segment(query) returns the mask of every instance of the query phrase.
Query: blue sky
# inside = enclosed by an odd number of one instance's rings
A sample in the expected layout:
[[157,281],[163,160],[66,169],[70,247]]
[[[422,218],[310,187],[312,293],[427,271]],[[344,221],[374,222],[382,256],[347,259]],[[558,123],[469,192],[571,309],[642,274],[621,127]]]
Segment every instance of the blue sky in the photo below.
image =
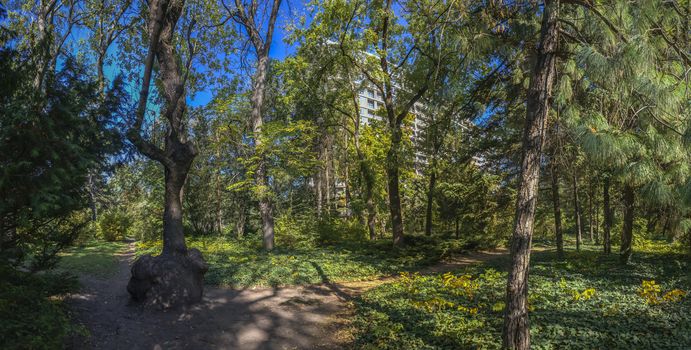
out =
[[[278,17],[270,51],[270,56],[272,59],[281,60],[295,53],[296,47],[285,42],[285,38],[290,34],[286,29],[293,21],[304,15],[308,15],[305,5],[305,1],[283,1]],[[208,103],[213,97],[213,92],[209,90],[205,90],[197,93],[195,96],[189,96],[187,100],[190,106],[202,106]]]

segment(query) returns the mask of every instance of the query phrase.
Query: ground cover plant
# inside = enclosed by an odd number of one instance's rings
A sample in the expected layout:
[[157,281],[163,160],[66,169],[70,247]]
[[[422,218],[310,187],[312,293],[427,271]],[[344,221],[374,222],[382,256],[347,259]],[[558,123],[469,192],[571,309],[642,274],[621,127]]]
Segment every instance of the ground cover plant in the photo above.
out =
[[[672,252],[650,252],[638,254],[631,265],[621,266],[615,257],[602,255],[595,250],[580,252],[567,252],[566,260],[558,262],[554,252],[534,252],[529,293],[532,347],[536,349],[681,349],[691,347],[691,282],[688,256]],[[427,276],[403,273],[398,281],[376,288],[366,293],[357,301],[356,336],[356,347],[367,349],[501,349],[501,331],[505,301],[507,259],[500,259],[481,266],[470,267],[451,273]]]
[[77,289],[76,278],[72,275],[64,273],[29,274],[0,264],[0,321],[0,349],[55,349],[62,348],[65,337],[75,332],[80,331],[79,327],[71,323],[68,310],[62,300],[62,296]]
[[[367,280],[413,270],[435,263],[451,254],[463,252],[464,242],[460,240],[441,240],[421,237],[404,247],[392,250],[389,242],[382,241],[372,242],[346,242],[322,245],[318,247],[303,247],[299,248],[279,247],[270,253],[261,249],[261,242],[257,240],[230,240],[207,237],[190,240],[189,246],[200,250],[209,263],[209,270],[205,276],[205,282],[210,285],[229,286],[238,288],[264,286],[300,285],[331,282]],[[137,255],[152,253],[156,254],[161,248],[160,242],[137,243]]]

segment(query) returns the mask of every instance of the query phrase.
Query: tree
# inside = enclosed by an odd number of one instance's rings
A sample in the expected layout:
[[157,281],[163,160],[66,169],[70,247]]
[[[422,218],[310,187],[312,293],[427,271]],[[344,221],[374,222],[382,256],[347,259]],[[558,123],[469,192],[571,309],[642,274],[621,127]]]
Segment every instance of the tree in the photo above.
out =
[[[176,25],[183,12],[185,4],[183,0],[154,0],[149,3],[147,27],[149,42],[140,94],[134,122],[128,132],[128,137],[141,153],[163,165],[165,176],[163,227],[163,249],[161,255],[154,257],[148,254],[141,257],[133,264],[131,277],[127,288],[134,299],[165,307],[201,301],[203,289],[203,276],[208,268],[200,252],[195,249],[187,249],[184,236],[182,194],[184,185],[193,160],[198,152],[194,144],[187,140],[185,123],[186,105],[185,87],[187,76],[180,65],[176,49]],[[160,87],[165,103],[161,113],[168,123],[164,149],[145,139],[141,133],[147,106],[154,63],[154,59],[158,61],[159,69]],[[194,52],[189,50],[185,69],[189,71]]]
[[[386,121],[390,141],[387,152],[386,168],[390,218],[392,226],[394,246],[402,245],[404,238],[400,186],[403,139],[403,124],[415,104],[447,74],[441,63],[451,56],[450,43],[442,34],[446,23],[443,19],[451,17],[453,5],[438,3],[399,2],[394,8],[394,0],[380,2],[356,1],[352,2],[336,1],[326,3],[322,10],[316,14],[310,26],[336,44],[343,56],[347,59],[358,79],[365,80],[368,86],[382,96],[383,106],[381,118]],[[396,22],[397,14],[405,18],[407,26]]]
[[523,141],[522,158],[516,208],[516,220],[510,248],[511,264],[507,285],[507,298],[504,325],[502,331],[503,347],[513,349],[530,349],[530,341],[528,311],[528,272],[536,203],[540,169],[540,159],[545,137],[545,125],[550,106],[550,98],[555,77],[556,54],[558,37],[558,1],[547,0],[543,9],[541,31],[536,61],[531,78],[527,98],[527,107]]
[[[239,0],[235,0],[235,8],[230,8],[223,2],[225,8],[235,21],[243,27],[256,55],[256,66],[252,81],[252,92],[251,103],[252,107],[250,121],[252,127],[255,155],[257,162],[255,173],[255,191],[258,195],[260,212],[262,223],[263,245],[265,250],[272,250],[274,246],[274,222],[272,205],[267,176],[264,156],[259,151],[263,145],[261,136],[264,120],[262,116],[266,91],[267,74],[269,67],[269,54],[274,32],[275,23],[282,0],[272,0],[265,34],[261,34],[261,23],[256,20],[261,17],[259,3],[255,0],[250,3],[244,3]],[[264,6],[269,7],[268,0]]]
[[122,117],[121,102],[125,99],[121,80],[114,81],[113,87],[101,95],[96,82],[84,66],[68,55],[58,71],[46,71],[42,81],[42,91],[35,90],[36,61],[34,55],[43,55],[41,51],[21,50],[3,46],[0,50],[0,69],[4,77],[0,82],[0,176],[0,195],[3,199],[0,205],[0,264],[27,265],[33,271],[53,267],[58,260],[57,253],[71,244],[89,222],[83,210],[88,207],[83,190],[89,173],[105,171],[107,159],[119,152],[122,145],[114,121]]

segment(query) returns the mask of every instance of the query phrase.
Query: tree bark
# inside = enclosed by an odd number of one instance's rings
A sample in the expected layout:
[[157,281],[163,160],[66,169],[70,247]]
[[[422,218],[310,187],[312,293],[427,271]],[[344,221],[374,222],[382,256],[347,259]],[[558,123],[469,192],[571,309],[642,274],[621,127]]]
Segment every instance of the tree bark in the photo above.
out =
[[531,243],[534,226],[535,209],[537,200],[540,168],[540,160],[545,138],[545,124],[549,111],[551,96],[555,75],[556,54],[558,38],[558,1],[546,0],[544,8],[537,57],[527,96],[527,105],[522,152],[521,173],[519,182],[515,224],[511,244],[511,269],[509,273],[507,284],[506,307],[502,336],[504,348],[526,350],[530,348],[530,341],[528,307],[528,273]]
[[600,219],[599,212],[600,214],[599,205],[599,201],[597,196],[597,192],[599,189],[598,183],[596,181],[594,202],[595,220],[595,244],[599,246],[600,244],[600,236],[599,232],[600,224]]
[[557,256],[560,260],[564,258],[563,235],[562,231],[561,214],[560,196],[559,189],[559,180],[558,173],[556,165],[553,164],[551,168],[552,186],[552,195],[554,211],[555,229],[555,234],[557,250]]
[[[147,27],[150,39],[149,49],[145,63],[144,76],[134,125],[128,130],[128,137],[141,153],[163,165],[165,174],[163,249],[161,255],[154,257],[148,254],[139,258],[132,266],[132,275],[127,287],[128,291],[135,300],[148,302],[159,307],[166,307],[197,302],[201,300],[203,288],[203,277],[208,268],[199,251],[195,249],[188,250],[185,241],[182,220],[182,205],[183,189],[191,164],[197,153],[196,147],[186,140],[186,130],[183,120],[186,109],[185,92],[185,80],[182,75],[175,50],[175,27],[184,7],[184,1],[153,0],[149,4],[150,13]],[[169,126],[165,141],[165,148],[161,149],[141,136],[141,130],[145,115],[154,58],[158,59],[160,80],[160,92],[166,103],[160,114],[168,121]]]
[[573,189],[574,211],[574,219],[576,223],[577,232],[576,233],[576,245],[577,251],[580,251],[580,248],[582,240],[582,227],[581,214],[580,203],[578,193],[578,181],[576,173],[574,171],[573,178]]
[[388,189],[389,205],[392,224],[393,242],[394,246],[401,246],[404,242],[404,230],[402,218],[402,212],[399,188],[399,161],[400,145],[402,137],[402,132],[400,124],[392,127],[391,138],[391,144],[387,154],[386,168]]
[[433,208],[434,192],[436,184],[436,158],[433,158],[431,167],[429,183],[427,195],[426,211],[425,228],[425,234],[430,236],[432,232],[433,216]]
[[245,224],[246,220],[246,212],[245,201],[242,199],[240,199],[240,203],[238,206],[238,219],[235,224],[235,228],[236,234],[237,239],[241,239],[244,235]]
[[624,207],[623,226],[621,238],[620,255],[620,260],[623,264],[627,264],[631,261],[632,252],[633,224],[635,212],[634,208],[635,206],[635,195],[634,188],[626,184],[623,189],[623,201]]
[[256,70],[253,77],[251,104],[251,120],[255,152],[258,158],[258,163],[255,175],[255,184],[258,192],[259,208],[262,224],[263,248],[271,251],[274,247],[274,232],[273,209],[268,182],[266,164],[262,148],[262,141],[261,137],[263,121],[262,112],[266,90],[266,86],[269,61],[269,55],[275,24],[280,6],[282,0],[273,0],[267,24],[265,37],[263,39],[259,31],[261,24],[254,21],[257,16],[258,7],[255,1],[248,5],[239,0],[235,0],[235,9],[227,9],[233,18],[244,27],[255,50],[257,58]]
[[612,213],[612,209],[610,203],[610,177],[605,177],[603,185],[603,209],[604,213],[603,242],[604,254],[611,254],[611,229],[613,220]]
[[165,200],[163,222],[164,227],[163,240],[163,250],[162,254],[186,254],[187,248],[184,237],[184,233],[182,217],[182,205],[183,189],[187,173],[186,169],[170,168],[165,167],[165,187],[164,202]]
[[456,239],[458,239],[460,238],[459,223],[459,219],[458,215],[455,219],[455,235]]
[[591,245],[595,240],[594,239],[594,222],[593,203],[593,199],[594,193],[593,189],[592,178],[591,178],[589,186],[588,198],[588,202],[589,228],[589,237]]

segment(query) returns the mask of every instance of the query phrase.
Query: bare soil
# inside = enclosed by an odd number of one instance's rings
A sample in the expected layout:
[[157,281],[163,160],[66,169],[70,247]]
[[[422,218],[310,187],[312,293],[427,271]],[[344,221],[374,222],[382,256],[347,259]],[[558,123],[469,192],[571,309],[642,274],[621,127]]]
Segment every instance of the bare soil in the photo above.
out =
[[[240,290],[205,286],[203,301],[197,305],[173,310],[155,310],[143,307],[131,301],[126,289],[130,273],[129,268],[134,258],[134,246],[130,245],[129,249],[118,256],[119,262],[118,271],[110,277],[101,278],[85,275],[80,277],[82,288],[80,293],[70,295],[67,300],[74,313],[74,319],[88,330],[88,335],[73,337],[67,347],[75,349],[302,349],[343,349],[351,342],[350,321],[354,313],[352,298],[371,288],[394,280],[396,276],[369,281],[325,284],[309,286],[249,289]],[[446,272],[468,265],[495,258],[506,254],[505,249],[494,251],[473,253],[453,258],[420,271],[421,274]]]

